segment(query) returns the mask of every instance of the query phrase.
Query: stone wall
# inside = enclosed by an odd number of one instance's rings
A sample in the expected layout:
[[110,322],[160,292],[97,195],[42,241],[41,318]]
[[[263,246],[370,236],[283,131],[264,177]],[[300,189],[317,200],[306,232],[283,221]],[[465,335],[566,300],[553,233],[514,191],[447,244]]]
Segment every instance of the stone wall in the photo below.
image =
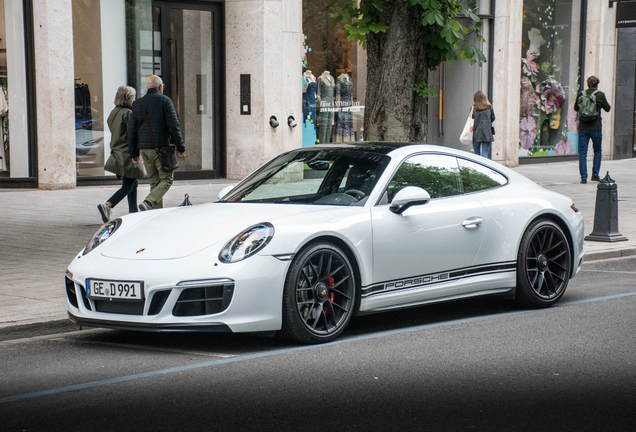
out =
[[41,0],[33,3],[36,75],[37,125],[38,159],[38,187],[45,189],[57,189],[74,188],[76,184],[75,163],[74,102],[72,8],[71,0]]
[[[290,128],[287,123],[288,116],[292,114],[299,124],[302,116],[302,0],[255,1],[229,0],[225,3],[226,49],[227,179],[241,179],[265,162],[281,152],[302,146],[302,131],[300,127]],[[249,74],[251,78],[251,115],[240,115],[240,74]],[[269,123],[270,116],[275,116],[280,124],[277,128],[272,128]]]

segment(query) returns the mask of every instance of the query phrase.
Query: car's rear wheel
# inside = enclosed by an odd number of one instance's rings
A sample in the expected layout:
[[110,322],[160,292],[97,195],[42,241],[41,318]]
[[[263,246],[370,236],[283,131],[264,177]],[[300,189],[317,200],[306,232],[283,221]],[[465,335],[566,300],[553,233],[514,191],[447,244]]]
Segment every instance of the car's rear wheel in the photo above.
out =
[[571,271],[571,256],[570,247],[563,231],[557,224],[550,220],[542,219],[532,223],[525,232],[520,245],[517,266],[517,284],[516,299],[518,303],[525,307],[540,308],[552,306],[562,297],[567,287]]
[[321,343],[333,340],[344,331],[354,311],[357,293],[355,275],[347,257],[341,249],[329,242],[320,242],[309,246],[298,253],[293,261],[286,279],[283,297],[283,315],[282,334],[288,338],[303,343]]

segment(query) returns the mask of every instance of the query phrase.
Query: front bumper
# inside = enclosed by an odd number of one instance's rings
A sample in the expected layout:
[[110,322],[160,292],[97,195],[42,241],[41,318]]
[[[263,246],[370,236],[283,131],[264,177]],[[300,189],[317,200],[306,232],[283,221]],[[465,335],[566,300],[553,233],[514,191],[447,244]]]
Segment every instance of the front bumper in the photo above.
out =
[[126,330],[146,331],[155,332],[220,332],[224,333],[231,332],[231,329],[226,325],[222,323],[208,323],[194,324],[190,323],[172,324],[160,324],[133,322],[127,322],[108,320],[104,320],[80,317],[75,315],[69,311],[68,316],[73,322],[81,326],[107,328]]
[[[67,306],[69,317],[78,324],[87,326],[149,331],[263,332],[280,330],[282,323],[282,297],[285,278],[290,261],[282,261],[272,256],[256,255],[237,263],[228,264],[218,263],[218,251],[202,252],[188,257],[170,260],[128,260],[108,258],[98,254],[77,257],[69,266],[66,277]],[[86,292],[86,278],[127,281],[143,281],[144,300],[135,301],[90,298]]]

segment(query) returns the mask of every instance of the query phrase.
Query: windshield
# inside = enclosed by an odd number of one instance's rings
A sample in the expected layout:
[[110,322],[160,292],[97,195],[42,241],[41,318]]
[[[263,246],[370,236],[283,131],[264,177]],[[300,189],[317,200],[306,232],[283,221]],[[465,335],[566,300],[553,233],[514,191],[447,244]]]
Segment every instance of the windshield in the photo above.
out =
[[220,201],[225,202],[247,202],[334,205],[364,205],[379,178],[391,159],[384,154],[346,149],[317,149],[315,150],[302,150],[285,153],[274,159],[255,172]]

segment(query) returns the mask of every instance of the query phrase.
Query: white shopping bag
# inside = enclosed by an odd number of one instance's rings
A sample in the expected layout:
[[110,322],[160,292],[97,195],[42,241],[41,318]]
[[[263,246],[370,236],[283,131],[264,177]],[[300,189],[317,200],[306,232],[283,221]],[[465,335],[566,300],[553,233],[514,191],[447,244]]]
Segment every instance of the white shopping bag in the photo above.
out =
[[460,143],[467,145],[473,143],[473,135],[472,128],[474,124],[474,119],[472,118],[473,112],[473,107],[471,107],[469,115],[462,132],[460,136]]

